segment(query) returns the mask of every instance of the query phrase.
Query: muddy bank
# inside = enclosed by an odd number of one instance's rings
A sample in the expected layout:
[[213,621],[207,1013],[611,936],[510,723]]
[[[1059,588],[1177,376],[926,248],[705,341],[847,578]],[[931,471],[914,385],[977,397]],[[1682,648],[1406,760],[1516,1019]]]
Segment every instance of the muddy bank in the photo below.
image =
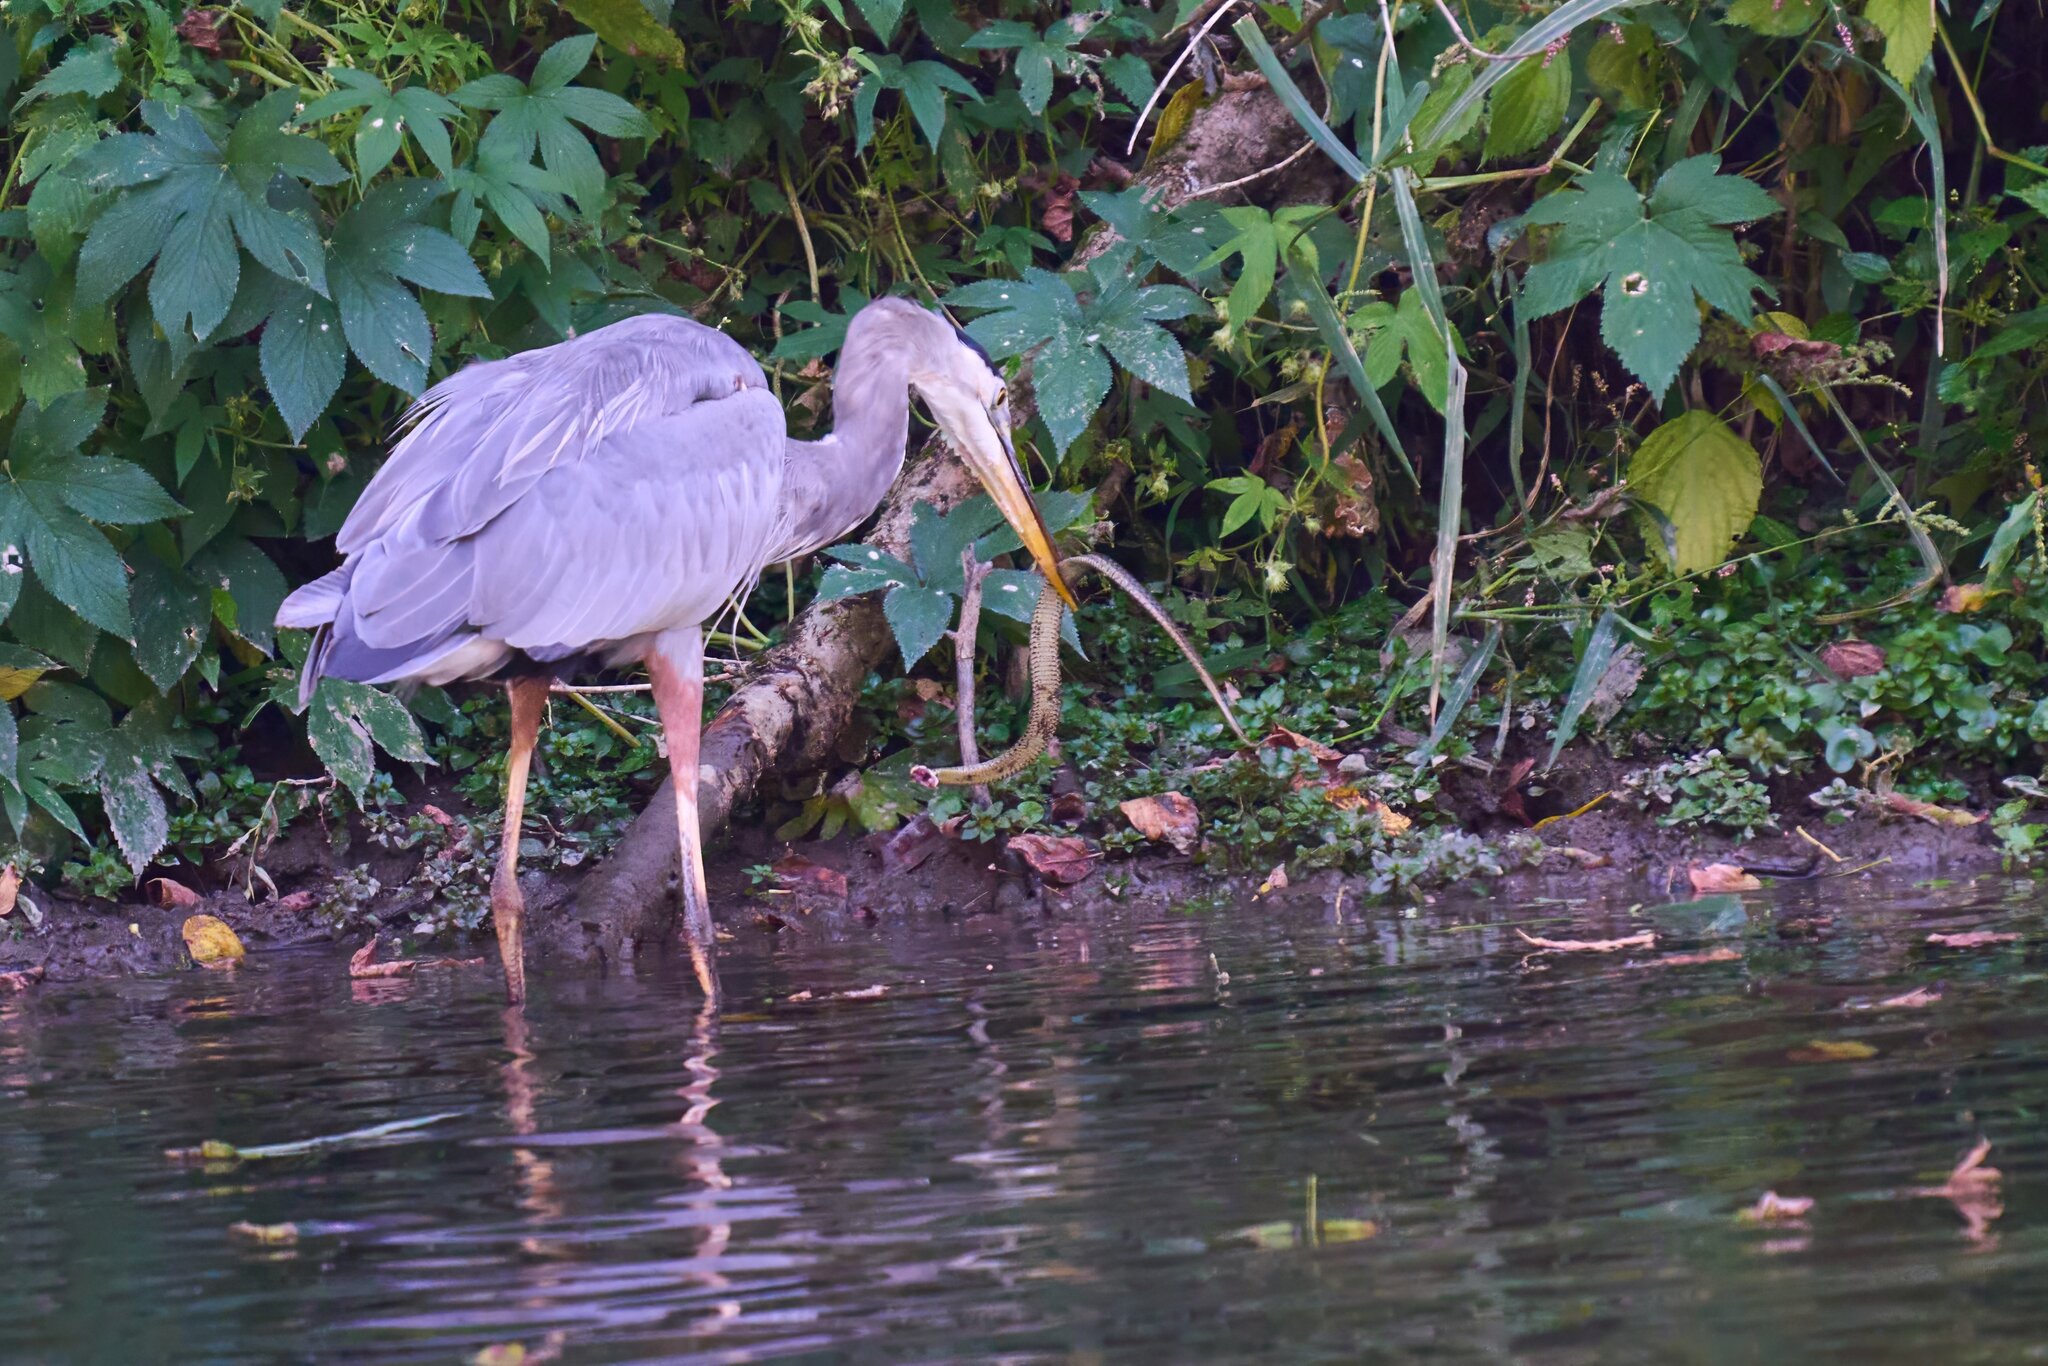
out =
[[[1277,886],[1270,866],[1221,871],[1214,860],[1151,845],[1133,855],[1100,853],[1087,826],[1073,831],[1088,846],[1081,861],[1045,877],[997,844],[965,842],[926,830],[785,844],[760,823],[741,822],[713,849],[710,884],[723,936],[860,934],[894,920],[1002,915],[1083,918],[1134,899],[1169,905],[1236,905],[1247,914],[1269,905],[1343,902],[1362,916],[1401,900],[1374,894],[1370,875],[1291,869]],[[1766,879],[1965,876],[1999,869],[2002,858],[1987,825],[1946,826],[1895,815],[1863,814],[1832,826],[1785,793],[1780,828],[1742,839],[1711,831],[1666,829],[1620,798],[1531,830],[1526,823],[1567,812],[1618,783],[1622,766],[1596,753],[1567,757],[1537,795],[1519,804],[1477,777],[1446,781],[1439,806],[1465,829],[1502,848],[1503,873],[1460,880],[1461,890],[1483,881],[1503,896],[1593,897],[1652,902],[1694,895],[1688,870],[1712,863],[1734,864]],[[450,846],[390,850],[358,837],[341,846],[313,825],[292,830],[266,853],[263,866],[279,892],[250,898],[241,868],[212,867],[180,873],[200,898],[191,904],[85,902],[36,893],[44,924],[35,930],[21,910],[0,922],[0,972],[26,972],[52,983],[111,975],[193,970],[180,930],[188,915],[205,912],[226,921],[254,953],[331,941],[352,951],[379,925],[401,930],[435,892],[420,872],[428,859],[451,857]],[[609,959],[601,926],[578,915],[578,871],[528,874],[530,954],[536,971],[604,971]],[[319,908],[343,877],[362,888],[366,873],[382,890],[363,898],[357,924],[340,934]],[[435,951],[491,955],[487,933],[464,945],[436,944]],[[664,937],[628,947],[635,953],[661,952]]]

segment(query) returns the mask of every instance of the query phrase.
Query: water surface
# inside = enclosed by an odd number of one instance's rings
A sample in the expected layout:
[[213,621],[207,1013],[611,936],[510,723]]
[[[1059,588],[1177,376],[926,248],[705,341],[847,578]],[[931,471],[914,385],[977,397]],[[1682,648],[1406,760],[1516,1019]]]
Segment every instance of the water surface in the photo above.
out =
[[[11,1361],[460,1361],[493,1344],[521,1344],[529,1361],[1410,1359],[2008,1361],[2048,1357],[2048,1042],[2041,890],[2001,877],[1949,887],[1817,883],[1745,898],[1640,908],[1447,899],[1419,909],[1133,905],[1109,921],[938,920],[843,932],[803,921],[778,936],[743,927],[726,951],[727,1015],[703,1018],[681,964],[603,978],[540,975],[523,1019],[504,1012],[488,969],[352,984],[335,953],[272,954],[231,973],[41,989],[0,1000],[0,1359]],[[166,1147],[272,1144],[441,1113],[452,1118],[361,1146],[242,1164],[168,1162]],[[1530,957],[1514,929],[1560,939],[1659,930],[1655,950]],[[2004,1179],[1962,1204],[1928,1193],[1981,1135]],[[1753,1227],[1734,1217],[1767,1189],[1817,1202],[1802,1224]],[[1929,931],[2017,932],[2017,943],[1968,950],[1927,945]],[[289,1223],[296,1244],[254,1244],[229,1226]],[[1939,1001],[1873,1008],[1922,987]],[[1659,962],[1721,948],[1727,961]]]

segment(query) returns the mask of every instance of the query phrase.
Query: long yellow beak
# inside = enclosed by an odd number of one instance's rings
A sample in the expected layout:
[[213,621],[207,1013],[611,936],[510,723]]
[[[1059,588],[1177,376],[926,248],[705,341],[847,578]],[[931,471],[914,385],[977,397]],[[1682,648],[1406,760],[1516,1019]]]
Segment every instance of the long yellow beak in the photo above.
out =
[[977,405],[958,422],[950,434],[968,465],[1060,598],[1072,609],[1079,605],[1059,568],[1059,560],[1015,458],[1011,434]]

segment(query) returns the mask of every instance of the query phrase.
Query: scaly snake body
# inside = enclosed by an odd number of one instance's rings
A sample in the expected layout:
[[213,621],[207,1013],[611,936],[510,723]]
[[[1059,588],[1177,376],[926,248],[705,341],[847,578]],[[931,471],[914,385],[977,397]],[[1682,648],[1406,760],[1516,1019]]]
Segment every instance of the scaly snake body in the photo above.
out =
[[[1060,630],[1064,605],[1049,583],[1041,593],[1030,624],[1029,655],[1032,695],[1026,727],[1016,745],[978,765],[931,769],[920,765],[910,770],[912,779],[925,786],[986,784],[1004,780],[1023,770],[1046,750],[1060,720]],[[1136,579],[1116,563],[1104,557],[1090,554],[1065,557],[1060,568],[1070,586],[1075,582],[1074,569],[1090,569],[1124,591],[1164,629],[1195,670],[1239,742],[1249,745],[1219,688],[1186,637]]]

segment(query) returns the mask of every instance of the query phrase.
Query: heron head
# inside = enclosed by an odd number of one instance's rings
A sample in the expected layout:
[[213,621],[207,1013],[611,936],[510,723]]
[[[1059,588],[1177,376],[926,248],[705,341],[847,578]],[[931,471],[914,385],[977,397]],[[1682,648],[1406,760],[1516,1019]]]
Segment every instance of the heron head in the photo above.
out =
[[1058,559],[1015,455],[1006,382],[981,346],[936,313],[926,313],[933,326],[924,329],[909,370],[909,385],[928,406],[937,425],[985,489],[1052,586],[1071,607],[1077,604],[1058,567]]

